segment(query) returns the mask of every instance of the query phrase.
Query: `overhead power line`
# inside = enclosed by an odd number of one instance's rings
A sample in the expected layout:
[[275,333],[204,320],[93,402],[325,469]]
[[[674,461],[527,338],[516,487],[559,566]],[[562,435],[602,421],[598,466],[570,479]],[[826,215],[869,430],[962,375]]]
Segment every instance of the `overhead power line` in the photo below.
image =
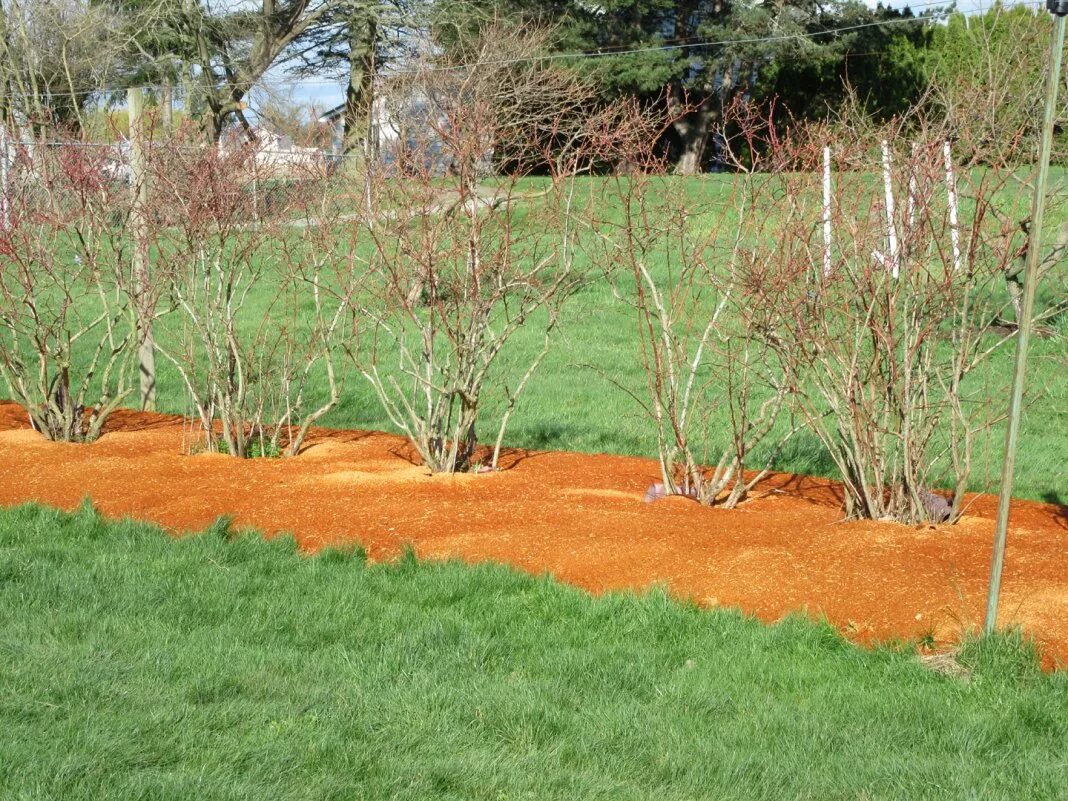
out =
[[[760,44],[823,38],[873,28],[940,21],[948,18],[957,12],[947,10],[910,17],[903,17],[859,23],[820,31],[787,33],[764,36],[711,40],[702,40],[622,49],[549,53],[542,56],[526,57],[482,62],[481,65],[502,66],[523,63],[566,60],[598,59],[663,52],[680,51],[719,47]],[[138,88],[151,91],[160,88],[152,84],[146,84],[139,87],[109,87],[62,93],[64,97],[80,97],[124,92],[130,88]],[[291,81],[273,80],[274,84],[301,86],[338,86],[342,79],[324,80],[295,79]],[[418,72],[434,72],[463,71],[464,65],[419,68],[418,70],[389,70],[388,76],[401,76]],[[1030,7],[1035,8],[1043,5],[1043,0],[1020,0],[1019,2],[1003,4],[1000,8]],[[908,6],[909,10],[948,6],[947,2],[928,2]]]
[[[900,24],[937,21],[948,18],[953,12],[947,12],[917,17],[906,17],[862,23],[814,32],[803,32],[757,37],[697,41],[614,50],[605,50],[563,53],[551,53],[541,56],[479,62],[480,66],[505,66],[522,63],[563,60],[597,59],[662,52],[677,51],[735,45],[746,45],[821,38],[868,28]],[[428,67],[417,70],[390,70],[387,74],[391,76],[401,76],[418,72],[438,72],[461,71],[466,68],[462,65]],[[314,81],[302,80],[292,82],[303,86],[326,85],[336,85],[338,81],[318,80]],[[1037,5],[1033,1],[1016,5]]]
[[[946,10],[941,12],[918,16],[878,20],[819,31],[788,33],[765,36],[714,40],[701,40],[623,49],[550,53],[542,56],[479,62],[484,65],[499,66],[536,61],[592,59],[723,46],[757,44],[820,38],[869,28],[945,20],[957,12]],[[1020,0],[1019,2],[1002,4],[999,8],[1006,9],[1018,7],[1037,8],[1043,6],[1043,0]],[[945,7],[950,4],[941,0],[907,6],[910,11],[934,7]],[[457,71],[465,69],[463,65],[421,68],[418,72],[439,71]],[[301,80],[292,82],[303,86],[326,85],[336,85],[337,81],[319,80],[313,81]],[[416,71],[390,70],[389,75],[403,75]]]

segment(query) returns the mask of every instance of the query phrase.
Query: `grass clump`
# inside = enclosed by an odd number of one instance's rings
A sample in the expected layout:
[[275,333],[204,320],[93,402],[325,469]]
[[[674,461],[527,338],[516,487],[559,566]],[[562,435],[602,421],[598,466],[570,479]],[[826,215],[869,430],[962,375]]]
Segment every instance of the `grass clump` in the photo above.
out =
[[265,540],[218,524],[215,535],[172,539],[150,525],[106,522],[89,508],[70,515],[32,506],[0,512],[0,799],[87,799],[733,799],[1065,798],[1068,785],[1068,684],[1064,675],[1042,676],[1028,650],[1013,638],[969,642],[959,656],[973,675],[964,682],[927,669],[905,650],[864,651],[847,643],[830,627],[794,617],[770,628],[730,611],[706,611],[654,594],[593,597],[545,578],[530,578],[499,566],[422,562],[412,557],[370,566],[358,551],[302,557],[289,537]]

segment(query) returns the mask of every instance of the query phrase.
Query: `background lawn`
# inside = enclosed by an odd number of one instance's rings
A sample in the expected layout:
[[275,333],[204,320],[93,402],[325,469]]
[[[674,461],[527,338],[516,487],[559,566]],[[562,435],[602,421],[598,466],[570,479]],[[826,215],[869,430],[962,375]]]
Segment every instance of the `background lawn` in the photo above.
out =
[[[512,417],[505,440],[506,446],[655,456],[655,429],[626,391],[644,396],[647,381],[640,359],[636,314],[628,299],[634,291],[631,275],[619,274],[612,283],[597,272],[565,308],[551,348],[538,372],[533,376]],[[1044,331],[1059,335],[1033,337],[1028,390],[1029,405],[1024,416],[1015,488],[1017,496],[1068,504],[1068,476],[1063,456],[1068,447],[1068,376],[1064,353],[1068,327],[1068,315],[1045,322]],[[337,362],[344,381],[340,403],[319,423],[324,426],[395,431],[368,382],[357,373],[348,357],[340,355]],[[695,226],[709,225],[709,214],[737,214],[731,199],[734,175],[720,174],[689,178],[665,178],[665,191],[676,191],[693,202]],[[539,315],[534,315],[498,357],[493,378],[514,386],[544,342]],[[838,470],[814,435],[802,430],[779,454],[774,467],[786,471],[835,477]],[[1003,449],[1003,427],[997,426],[977,437],[971,488],[980,491],[996,489]],[[1004,397],[1003,406],[1007,408],[1014,347],[1010,341],[968,379],[975,386],[985,386]],[[160,411],[195,416],[177,371],[166,359],[157,356]],[[250,292],[246,331],[258,327],[278,292],[269,275]],[[484,441],[493,441],[503,406],[495,392],[486,393],[478,435]],[[620,219],[621,211],[606,194],[604,178],[583,179],[588,201],[599,203],[605,219]],[[1067,264],[1063,261],[1040,289],[1040,309],[1068,290]],[[178,311],[164,316],[156,326],[157,341],[173,346],[184,317]],[[313,371],[307,406],[314,409],[328,397],[324,370]],[[1068,204],[1055,204],[1049,219],[1051,236],[1066,216]],[[727,432],[713,417],[707,438],[714,446]],[[754,463],[775,443],[771,438],[756,449]],[[665,264],[654,265],[660,279],[669,280]],[[540,178],[527,181],[531,192],[539,191]],[[520,204],[515,220],[521,226],[524,215]],[[382,363],[392,364],[387,344]],[[785,429],[789,424],[785,414],[778,425]],[[93,344],[86,339],[84,357]]]
[[[642,396],[647,381],[640,361],[636,313],[626,300],[632,292],[632,277],[620,274],[613,283],[598,275],[566,306],[562,322],[554,334],[554,345],[528,386],[511,421],[504,444],[521,447],[655,456],[655,430],[621,386]],[[1030,404],[1023,422],[1016,485],[1017,496],[1068,504],[1068,470],[1064,469],[1063,453],[1068,449],[1068,372],[1064,368],[1064,336],[1068,335],[1068,321],[1062,318],[1051,321],[1060,337],[1033,338],[1029,393]],[[340,404],[320,422],[325,426],[395,431],[369,385],[344,357],[340,360],[346,380]],[[734,215],[731,174],[687,178],[668,178],[665,185],[692,200],[693,206],[712,214]],[[790,441],[774,463],[779,470],[835,477],[836,468],[814,435],[804,432]],[[498,359],[496,375],[513,387],[543,343],[537,315],[514,338]],[[977,439],[972,489],[993,490],[999,477],[1004,433],[999,425]],[[193,415],[178,376],[166,360],[157,358],[160,410]],[[1014,348],[1009,342],[976,372],[970,381],[1003,389],[1006,409]],[[604,177],[586,179],[590,202],[601,203],[605,219],[619,219],[621,213],[605,195]],[[485,401],[486,414],[478,430],[482,440],[493,441],[502,406],[492,394]],[[1040,308],[1068,286],[1063,262],[1041,289]],[[260,285],[250,301],[253,319],[259,319],[274,293],[269,280]],[[1051,236],[1063,220],[1068,209],[1056,203],[1049,218]],[[325,379],[321,374],[308,402],[314,408],[326,395]],[[181,323],[177,314],[162,319],[158,336],[166,342],[170,328]],[[712,422],[709,438],[713,442],[724,434]],[[667,280],[666,266],[656,265],[660,276]],[[531,191],[539,190],[539,179],[530,180]],[[693,224],[708,225],[699,214]],[[515,218],[521,226],[523,216],[521,208]]]
[[0,799],[15,800],[206,799],[606,799],[1068,799],[1068,675],[1040,675],[1029,652],[1010,638],[968,644],[960,659],[975,671],[969,682],[932,672],[906,650],[864,651],[845,642],[832,629],[794,618],[771,628],[727,611],[705,612],[656,594],[593,596],[498,567],[414,561],[369,566],[357,555],[299,556],[288,539],[228,538],[225,528],[176,541],[146,524],[103,522],[90,508],[71,516],[33,507],[0,511]]

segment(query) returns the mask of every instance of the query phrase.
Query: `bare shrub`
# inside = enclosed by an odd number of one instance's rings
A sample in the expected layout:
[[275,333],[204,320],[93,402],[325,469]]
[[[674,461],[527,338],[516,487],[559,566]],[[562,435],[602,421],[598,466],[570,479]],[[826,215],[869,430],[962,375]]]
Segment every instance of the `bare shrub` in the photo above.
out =
[[[789,388],[789,377],[764,337],[764,316],[749,307],[739,268],[754,230],[767,225],[764,191],[769,182],[749,171],[691,193],[684,184],[660,174],[636,173],[616,181],[614,196],[607,199],[606,208],[621,207],[623,220],[617,235],[604,237],[608,265],[625,269],[633,279],[633,291],[625,294],[635,306],[647,392],[635,398],[655,426],[663,489],[653,492],[689,496],[706,505],[736,506],[767,473],[775,456],[792,431],[776,428]],[[758,469],[746,472],[754,452],[771,437]],[[718,187],[731,187],[726,196],[715,197]]]
[[[907,118],[881,127],[848,116],[831,126],[799,131],[776,147],[780,169],[774,176],[780,201],[767,211],[779,220],[776,238],[754,243],[744,266],[747,304],[765,314],[766,338],[796,380],[790,398],[832,457],[844,482],[846,515],[907,522],[954,520],[960,516],[971,472],[974,438],[997,419],[992,404],[1005,390],[973,374],[1012,335],[989,325],[1000,318],[1008,300],[1002,284],[1023,242],[1018,226],[1025,202],[1013,183],[1014,158],[961,137],[969,132],[941,114],[929,116],[920,108]],[[830,144],[836,165],[829,221],[833,244],[825,263],[820,182],[823,147]],[[983,168],[963,168],[955,154],[968,153],[968,167],[982,150]],[[942,482],[951,486],[948,500],[930,490]]]
[[130,293],[129,240],[124,234],[130,206],[128,188],[107,178],[107,148],[71,144],[23,143],[10,151],[12,157],[4,166],[5,181],[0,236],[0,372],[11,396],[26,408],[33,427],[51,440],[90,441],[98,437],[109,415],[134,389],[129,380],[136,324]]
[[[576,177],[603,164],[612,164],[650,141],[647,120],[632,104],[598,109],[594,89],[575,74],[538,60],[546,39],[537,31],[492,29],[448,61],[431,58],[385,89],[399,127],[397,139],[385,150],[385,164],[368,171],[367,193],[372,249],[356,313],[374,330],[356,361],[393,423],[409,437],[424,464],[435,472],[467,471],[478,467],[476,425],[484,415],[488,396],[504,411],[487,464],[496,468],[507,423],[524,388],[544,357],[564,304],[587,279],[587,265],[576,256],[588,226],[588,189]],[[511,381],[494,378],[493,367],[518,329],[535,325],[542,331],[542,346]]]
[[348,325],[346,291],[332,283],[324,286],[339,252],[345,253],[316,215],[327,199],[317,170],[299,181],[273,182],[269,214],[258,205],[251,188],[259,178],[254,147],[221,150],[182,142],[155,149],[151,162],[154,203],[153,238],[178,321],[170,326],[179,333],[169,341],[157,342],[160,352],[178,371],[194,407],[210,450],[223,448],[235,457],[298,452],[309,427],[338,402],[341,389],[335,361]]

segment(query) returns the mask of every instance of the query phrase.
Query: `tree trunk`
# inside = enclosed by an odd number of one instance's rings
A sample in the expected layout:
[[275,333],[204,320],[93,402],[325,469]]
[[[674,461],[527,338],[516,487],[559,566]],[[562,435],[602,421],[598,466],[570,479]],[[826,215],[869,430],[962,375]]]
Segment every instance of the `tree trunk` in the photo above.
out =
[[713,116],[706,106],[702,106],[674,123],[673,128],[679,137],[681,146],[679,159],[676,165],[675,172],[680,175],[695,175],[701,173],[705,151],[710,134],[710,126]]
[[160,96],[161,125],[165,136],[171,132],[172,128],[173,104],[173,96],[170,77],[164,76],[161,83]]
[[217,103],[209,101],[206,115],[204,121],[204,128],[207,139],[209,145],[217,145],[221,137],[224,124],[224,116],[220,108]]
[[374,95],[373,81],[374,77],[379,7],[377,0],[365,0],[356,5],[350,20],[349,35],[349,78],[345,100],[343,153],[362,150],[365,144],[373,144],[372,125],[372,111]]

